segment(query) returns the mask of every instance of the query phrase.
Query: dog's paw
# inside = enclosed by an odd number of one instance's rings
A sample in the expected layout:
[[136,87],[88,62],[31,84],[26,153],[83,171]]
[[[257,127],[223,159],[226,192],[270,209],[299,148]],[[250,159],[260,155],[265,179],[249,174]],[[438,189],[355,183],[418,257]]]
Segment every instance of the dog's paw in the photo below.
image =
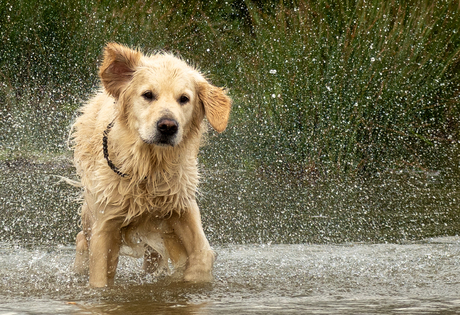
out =
[[211,250],[207,250],[205,251],[201,251],[190,256],[188,262],[187,267],[184,272],[184,281],[193,282],[211,282],[213,279],[212,270],[215,259],[215,253]]
[[89,269],[87,265],[75,264],[74,263],[72,270],[75,273],[79,275],[86,276],[89,274]]
[[88,275],[89,273],[89,257],[87,252],[82,252],[84,253],[77,252],[73,266],[72,270],[77,274],[82,275]]
[[201,267],[199,266],[194,266],[186,269],[184,273],[184,281],[189,282],[202,283],[207,282],[211,282],[213,281],[213,277],[212,272],[210,269]]

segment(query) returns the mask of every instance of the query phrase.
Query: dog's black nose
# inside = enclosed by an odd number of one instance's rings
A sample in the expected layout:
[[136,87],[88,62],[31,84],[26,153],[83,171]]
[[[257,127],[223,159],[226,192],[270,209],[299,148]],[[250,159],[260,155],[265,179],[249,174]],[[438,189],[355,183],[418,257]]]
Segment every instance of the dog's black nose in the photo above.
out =
[[163,118],[158,121],[157,126],[158,131],[163,135],[167,136],[171,136],[177,133],[178,129],[178,123],[177,121],[173,119]]

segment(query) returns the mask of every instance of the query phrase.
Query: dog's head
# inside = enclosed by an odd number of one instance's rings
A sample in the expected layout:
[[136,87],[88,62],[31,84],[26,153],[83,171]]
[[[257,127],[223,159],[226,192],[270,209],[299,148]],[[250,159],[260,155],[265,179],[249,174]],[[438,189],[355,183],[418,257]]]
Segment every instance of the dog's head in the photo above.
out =
[[218,133],[226,129],[231,107],[231,100],[222,89],[212,85],[196,70],[183,61],[169,54],[162,53],[149,56],[144,55],[140,52],[115,43],[109,43],[105,48],[103,60],[99,73],[105,90],[117,100],[119,114],[130,129],[137,131],[138,135],[145,143],[161,146],[174,146],[180,143],[193,125],[198,127],[205,115],[212,126]]

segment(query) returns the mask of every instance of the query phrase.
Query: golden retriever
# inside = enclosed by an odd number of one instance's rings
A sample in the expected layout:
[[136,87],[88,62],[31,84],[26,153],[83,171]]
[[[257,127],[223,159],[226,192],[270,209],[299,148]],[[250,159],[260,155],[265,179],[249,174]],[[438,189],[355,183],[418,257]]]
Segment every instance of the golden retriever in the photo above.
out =
[[231,108],[231,101],[224,89],[213,86],[195,69],[182,60],[167,53],[148,55],[115,43],[108,43],[104,50],[103,61],[98,71],[104,88],[83,107],[72,128],[71,136],[74,152],[74,162],[83,188],[84,200],[81,212],[82,231],[77,234],[75,268],[78,273],[85,273],[89,270],[89,284],[94,287],[113,285],[119,254],[125,254],[144,258],[144,271],[168,270],[169,260],[181,273],[184,281],[201,282],[212,282],[212,268],[215,256],[203,231],[200,214],[195,197],[198,182],[197,159],[201,136],[206,127],[203,121],[205,116],[215,130],[220,133],[226,128]]

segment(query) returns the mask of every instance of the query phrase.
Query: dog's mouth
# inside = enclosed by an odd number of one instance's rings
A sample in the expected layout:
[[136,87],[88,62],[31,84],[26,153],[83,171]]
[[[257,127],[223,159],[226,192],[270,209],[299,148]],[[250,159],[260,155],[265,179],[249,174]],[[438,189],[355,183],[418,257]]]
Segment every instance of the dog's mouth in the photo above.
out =
[[148,139],[143,139],[144,143],[156,145],[161,147],[176,146],[179,132],[179,124],[176,120],[169,118],[161,118],[157,123],[155,132],[152,138]]
[[160,147],[167,147],[172,146],[172,147],[176,145],[174,139],[161,137],[158,140],[155,136],[155,138],[151,140],[142,139],[146,144],[159,146]]

